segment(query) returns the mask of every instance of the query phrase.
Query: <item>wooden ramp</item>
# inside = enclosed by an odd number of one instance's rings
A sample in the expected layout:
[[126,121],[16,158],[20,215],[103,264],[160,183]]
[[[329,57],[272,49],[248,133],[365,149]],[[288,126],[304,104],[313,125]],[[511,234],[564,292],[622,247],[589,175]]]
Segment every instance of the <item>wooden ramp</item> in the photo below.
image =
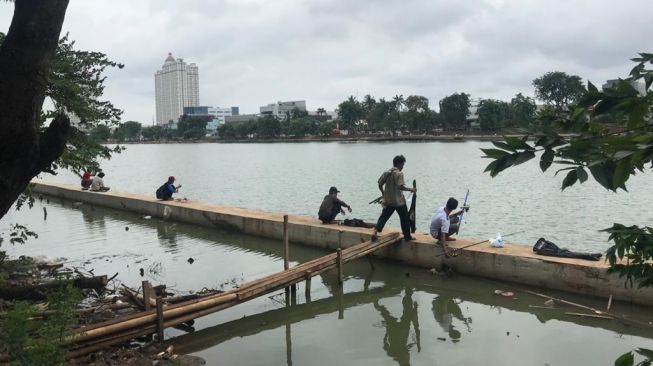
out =
[[[69,357],[73,358],[142,336],[156,333],[161,337],[163,329],[176,326],[197,318],[207,315],[255,298],[284,288],[288,288],[302,281],[306,281],[306,293],[310,296],[311,278],[327,270],[337,269],[342,284],[343,264],[365,256],[375,251],[401,241],[399,233],[392,233],[379,238],[377,242],[369,241],[338,250],[334,253],[324,256],[277,273],[243,284],[239,287],[223,293],[168,306],[159,306],[155,309],[117,318],[104,322],[76,329],[67,341],[71,345]],[[160,298],[157,302],[161,304]]]

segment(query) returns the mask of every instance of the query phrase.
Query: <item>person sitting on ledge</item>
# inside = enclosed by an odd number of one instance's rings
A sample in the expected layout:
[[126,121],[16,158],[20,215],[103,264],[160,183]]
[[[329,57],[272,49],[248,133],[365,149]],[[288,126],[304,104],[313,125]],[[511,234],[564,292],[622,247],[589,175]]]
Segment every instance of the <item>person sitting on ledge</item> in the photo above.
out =
[[110,188],[104,186],[103,177],[106,175],[102,172],[99,172],[92,180],[91,186],[90,187],[90,191],[97,192],[105,192],[109,190]]
[[319,219],[325,224],[329,224],[334,222],[334,220],[339,213],[346,214],[342,207],[346,207],[351,214],[352,208],[347,204],[343,201],[338,198],[337,195],[340,191],[336,187],[332,186],[329,190],[329,194],[324,197],[323,201],[320,206],[318,214]]
[[172,196],[174,193],[178,193],[178,189],[181,188],[181,185],[177,186],[174,186],[175,178],[174,176],[169,176],[167,182],[165,183],[156,190],[156,198],[163,200],[173,200]]
[[93,179],[92,173],[88,170],[86,171],[85,171],[82,177],[81,184],[83,190],[88,190],[90,187],[92,183]]

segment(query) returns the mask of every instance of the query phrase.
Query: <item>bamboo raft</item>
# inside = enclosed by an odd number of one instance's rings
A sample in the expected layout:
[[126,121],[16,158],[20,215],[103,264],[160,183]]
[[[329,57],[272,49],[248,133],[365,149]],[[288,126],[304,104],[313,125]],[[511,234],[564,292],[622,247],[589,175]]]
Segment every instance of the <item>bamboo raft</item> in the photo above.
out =
[[[368,241],[348,247],[288,269],[288,250],[285,251],[284,271],[280,272],[243,284],[239,287],[225,292],[183,302],[164,306],[161,298],[152,299],[149,291],[144,287],[144,302],[147,306],[145,311],[120,317],[74,330],[66,340],[70,347],[69,357],[74,358],[143,336],[156,334],[159,341],[163,341],[163,329],[178,326],[189,321],[233,306],[281,289],[295,293],[297,283],[305,281],[306,296],[310,298],[311,278],[325,271],[336,269],[338,273],[339,283],[343,283],[343,264],[368,255],[373,252],[401,241],[400,233],[392,233],[379,238],[377,242]],[[284,227],[284,246],[288,248],[287,223]],[[156,305],[153,309],[150,304]]]

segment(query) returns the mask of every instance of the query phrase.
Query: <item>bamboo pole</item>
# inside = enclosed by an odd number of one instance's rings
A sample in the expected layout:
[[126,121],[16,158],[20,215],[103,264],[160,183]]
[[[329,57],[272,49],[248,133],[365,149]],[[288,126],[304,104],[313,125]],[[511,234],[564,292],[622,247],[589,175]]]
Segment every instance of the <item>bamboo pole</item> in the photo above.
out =
[[156,298],[157,325],[157,341],[160,343],[164,341],[164,336],[163,315],[163,301],[161,297],[160,296]]
[[310,302],[311,292],[311,282],[312,276],[311,271],[307,271],[306,273],[305,271],[305,293],[306,301],[309,302]]
[[[163,309],[161,317],[164,321],[164,328],[172,326],[218,311],[280,288],[305,280],[307,275],[314,276],[336,265],[336,253],[316,259],[283,272],[264,277],[227,292],[170,306]],[[152,334],[156,329],[155,322],[157,318],[155,311],[149,311],[106,322],[90,327],[78,329],[80,332],[68,338],[68,342],[91,344],[95,338],[111,335],[114,339],[124,339],[123,334]],[[372,244],[368,242],[341,250],[342,263],[355,259],[398,241],[399,233],[394,233],[381,238],[377,244]],[[132,329],[140,327],[140,331]]]
[[288,270],[289,266],[289,250],[288,229],[288,215],[284,215],[283,218],[283,234],[284,256],[284,270]]
[[651,325],[631,319],[625,318],[624,317],[609,313],[605,311],[601,311],[595,308],[580,304],[561,299],[531,291],[527,290],[522,290],[525,292],[537,296],[553,300],[557,302],[573,306],[587,310],[591,311],[596,314],[607,316],[623,321],[632,323],[649,328],[651,328]]

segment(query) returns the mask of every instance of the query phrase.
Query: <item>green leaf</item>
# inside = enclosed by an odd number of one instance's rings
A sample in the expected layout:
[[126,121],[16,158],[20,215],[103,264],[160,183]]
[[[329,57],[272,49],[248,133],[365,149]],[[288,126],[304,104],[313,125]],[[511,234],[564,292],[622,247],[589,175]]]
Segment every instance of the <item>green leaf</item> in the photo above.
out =
[[573,169],[575,170],[570,170],[567,175],[564,179],[562,183],[562,190],[563,190],[568,187],[573,185],[578,179],[578,176],[577,169]]
[[599,164],[590,165],[589,168],[590,172],[595,180],[603,187],[610,190],[614,191],[617,189],[613,185],[613,174],[614,170],[605,163],[597,163]]
[[555,151],[551,149],[546,149],[546,150],[542,155],[540,159],[540,167],[543,172],[545,172],[551,165],[552,164],[555,153]]
[[504,136],[505,141],[508,146],[510,146],[512,151],[515,151],[520,149],[527,150],[533,150],[535,149],[526,142],[526,141],[519,138],[508,136]]
[[597,93],[599,92],[595,85],[589,81],[588,82],[588,91],[591,93]]
[[482,150],[485,154],[484,158],[487,158],[498,159],[510,154],[509,152],[503,150],[495,149],[479,149]]
[[641,348],[639,348],[635,351],[639,354],[651,360],[653,360],[653,350],[649,349]]
[[626,158],[619,161],[616,168],[615,172],[612,178],[613,187],[618,188],[623,188],[625,191],[625,183],[629,177],[631,173],[633,168],[631,162],[631,160]]
[[507,150],[510,151],[515,151],[511,146],[506,143],[497,141],[492,141],[492,144],[501,149]]
[[581,184],[588,180],[588,175],[584,168],[582,167],[578,167],[576,170],[578,178]]
[[535,152],[533,151],[523,151],[525,152],[517,153],[516,155],[512,155],[514,156],[514,161],[512,162],[512,166],[515,166],[523,163],[535,157]]
[[633,366],[634,362],[634,357],[632,352],[627,352],[615,360],[614,365],[617,366]]

